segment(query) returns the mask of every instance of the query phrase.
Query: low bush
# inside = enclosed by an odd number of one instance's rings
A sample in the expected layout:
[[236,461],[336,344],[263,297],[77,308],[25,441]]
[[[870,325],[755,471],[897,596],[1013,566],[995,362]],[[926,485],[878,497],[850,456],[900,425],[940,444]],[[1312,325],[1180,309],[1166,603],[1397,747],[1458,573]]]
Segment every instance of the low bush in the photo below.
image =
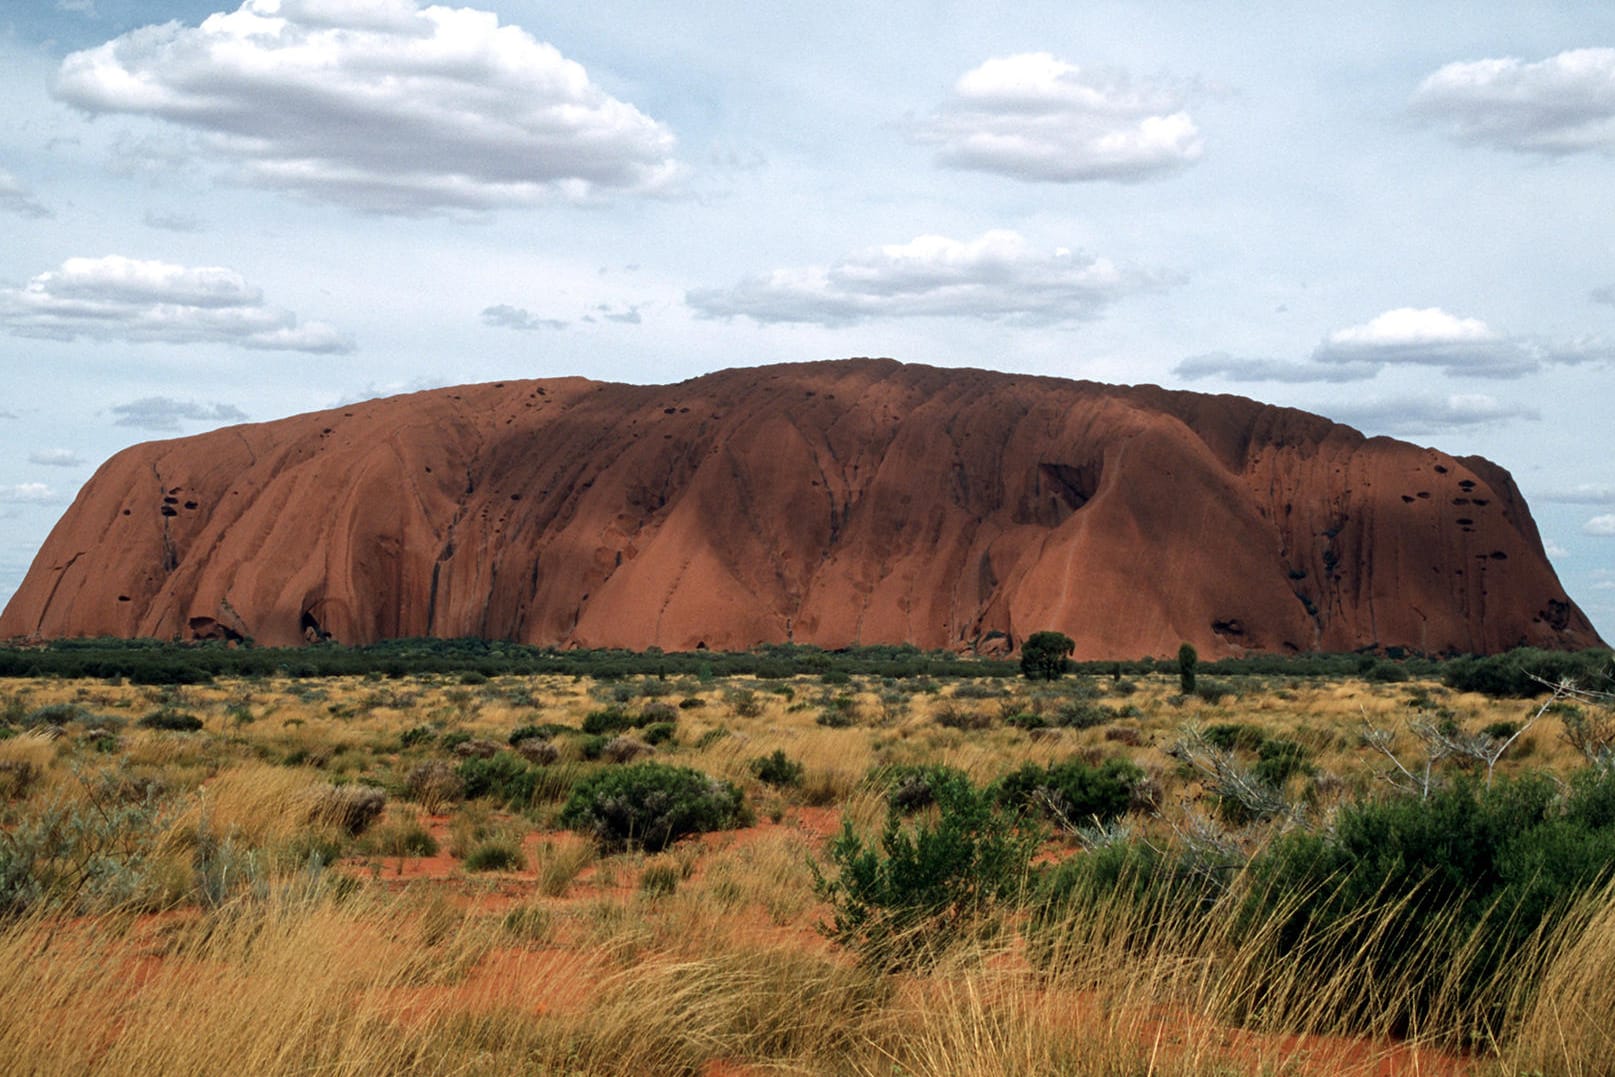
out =
[[641,735],[646,744],[653,746],[672,742],[676,733],[676,726],[670,722],[657,722],[646,726],[641,730]]
[[87,720],[93,716],[88,710],[79,704],[63,702],[40,707],[26,714],[22,721],[25,726],[34,727],[45,725],[61,726],[71,722]]
[[658,852],[685,835],[750,824],[750,816],[740,790],[731,783],[721,781],[689,768],[649,762],[599,772],[576,786],[560,815],[561,824],[593,838],[603,849],[614,850],[633,846]]
[[771,755],[752,759],[747,767],[757,779],[767,784],[779,787],[795,786],[801,783],[805,769],[803,765],[790,759],[782,749],[776,749]]
[[411,727],[400,734],[400,744],[402,748],[407,749],[419,745],[429,745],[437,739],[437,732],[431,725],[422,724]]
[[167,708],[162,708],[141,718],[136,724],[143,728],[157,730],[189,732],[203,729],[203,723],[193,715]]
[[517,755],[508,751],[500,751],[488,758],[469,757],[459,765],[455,772],[463,787],[463,795],[468,799],[488,797],[516,807],[524,807],[531,803],[537,784],[537,772]]
[[885,788],[888,808],[901,814],[912,814],[937,802],[939,791],[948,786],[962,786],[967,789],[971,787],[968,776],[958,769],[940,764],[926,764],[891,768],[881,773],[881,781]]
[[600,736],[622,732],[632,728],[635,724],[634,718],[625,710],[620,707],[615,706],[592,711],[586,715],[581,726],[583,733],[594,736]]
[[1045,767],[1029,763],[1000,779],[992,788],[992,796],[1002,806],[1022,812],[1039,812],[1065,828],[1076,828],[1113,819],[1128,811],[1145,776],[1136,763],[1117,757],[1094,766],[1077,758]]
[[509,837],[498,836],[485,839],[474,846],[464,859],[464,865],[467,871],[476,872],[503,871],[520,871],[526,868],[526,859],[519,841]]
[[945,699],[937,705],[933,712],[934,720],[943,727],[967,731],[978,731],[990,728],[993,724],[993,717],[989,713]]
[[1094,703],[1080,699],[1071,699],[1062,703],[1056,710],[1051,724],[1079,730],[1093,728],[1107,723],[1115,717],[1110,711]]
[[859,836],[848,821],[828,849],[833,876],[813,864],[815,892],[831,906],[832,921],[820,926],[824,935],[853,950],[865,964],[886,972],[928,965],[956,944],[996,931],[998,910],[1019,901],[1028,880],[1030,859],[1040,837],[994,806],[990,797],[965,783],[949,781],[935,786],[938,813],[935,825],[922,821],[907,826],[896,808],[891,809],[877,848]]

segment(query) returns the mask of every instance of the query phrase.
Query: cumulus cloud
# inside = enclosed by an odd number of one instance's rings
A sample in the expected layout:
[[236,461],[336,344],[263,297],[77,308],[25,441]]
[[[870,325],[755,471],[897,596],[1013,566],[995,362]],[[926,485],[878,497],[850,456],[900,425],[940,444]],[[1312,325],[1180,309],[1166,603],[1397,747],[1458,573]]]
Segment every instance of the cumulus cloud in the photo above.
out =
[[1615,361],[1615,345],[1591,336],[1559,342],[1509,335],[1493,329],[1479,319],[1453,315],[1439,308],[1397,308],[1383,313],[1362,324],[1331,332],[1304,361],[1246,358],[1217,353],[1186,358],[1173,369],[1178,376],[1191,380],[1212,377],[1248,382],[1340,382],[1372,379],[1389,366],[1434,367],[1449,375],[1503,379],[1517,378],[1551,366]]
[[35,199],[27,187],[7,170],[0,168],[0,209],[20,216],[36,219],[45,219],[53,216],[51,211]]
[[1551,538],[1544,537],[1544,552],[1551,558],[1565,557],[1569,555],[1570,551]]
[[1088,71],[1044,53],[1024,53],[992,58],[960,77],[949,100],[915,131],[915,139],[937,147],[936,162],[945,167],[992,172],[1022,180],[1066,183],[1101,180],[1133,182],[1176,172],[1201,159],[1204,142],[1177,89],[1157,82],[1130,79],[1126,74]]
[[545,318],[531,314],[527,309],[503,304],[483,308],[481,318],[485,326],[523,331],[530,331],[540,329],[565,329],[568,323],[563,320]]
[[1589,519],[1583,524],[1582,532],[1588,535],[1602,537],[1615,537],[1615,513],[1595,516]]
[[[1438,308],[1399,308],[1382,313],[1366,323],[1334,331],[1313,353],[1313,361],[1328,364],[1389,364],[1439,367],[1449,373],[1483,377],[1514,378],[1537,370],[1549,362],[1582,362],[1593,357],[1588,345],[1569,344],[1560,349],[1498,332],[1478,319],[1457,316]],[[1578,348],[1589,348],[1585,355]]]
[[1564,155],[1588,151],[1615,153],[1615,48],[1589,48],[1566,51],[1534,64],[1511,57],[1447,64],[1426,78],[1412,97],[1413,111],[1445,126],[1458,141],[1520,152],[1549,155]]
[[245,421],[249,416],[233,405],[218,403],[206,404],[159,396],[142,398],[125,404],[115,405],[110,410],[116,418],[113,425],[157,431],[178,431],[182,422],[228,423]]
[[0,487],[0,503],[23,504],[44,504],[56,501],[59,497],[47,484],[34,482]]
[[111,255],[98,258],[69,258],[59,269],[39,274],[21,289],[0,289],[0,324],[15,335],[68,341],[82,337],[168,343],[227,343],[250,349],[338,353],[352,351],[352,341],[332,327],[320,322],[299,323],[294,313],[266,305],[261,292],[234,270],[223,267],[191,267]]
[[1176,282],[1167,276],[1119,267],[1110,261],[1061,248],[1041,251],[1016,232],[999,230],[965,242],[938,235],[923,235],[907,243],[872,247],[849,255],[833,265],[785,268],[746,278],[732,288],[691,290],[685,301],[703,317],[724,318],[743,315],[761,323],[788,322],[845,325],[873,318],[918,317],[971,317],[1047,326],[1090,318],[1121,297]]
[[70,467],[81,466],[85,461],[76,451],[60,448],[36,450],[30,453],[28,458],[29,462],[38,465],[61,467]]
[[239,181],[377,212],[411,214],[450,208],[484,209],[564,199],[579,200],[610,191],[644,192],[666,188],[679,173],[672,135],[664,126],[594,84],[583,67],[517,26],[502,26],[494,13],[449,5],[419,8],[410,0],[248,0],[234,12],[213,14],[195,28],[176,22],[148,26],[64,58],[52,90],[58,98],[91,114],[130,113],[156,117],[200,134],[209,150],[234,164]]
[[1359,401],[1334,401],[1319,410],[1339,421],[1349,423],[1373,434],[1406,435],[1445,432],[1518,420],[1540,420],[1538,409],[1516,402],[1505,402],[1484,394],[1455,394],[1443,398],[1413,397]]

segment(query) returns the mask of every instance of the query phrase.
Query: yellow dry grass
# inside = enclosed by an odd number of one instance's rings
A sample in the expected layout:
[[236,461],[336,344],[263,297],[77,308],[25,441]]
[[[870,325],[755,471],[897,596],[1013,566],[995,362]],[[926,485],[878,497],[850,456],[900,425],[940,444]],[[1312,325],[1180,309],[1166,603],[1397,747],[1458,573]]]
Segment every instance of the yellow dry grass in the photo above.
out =
[[[879,830],[887,805],[871,774],[896,765],[945,764],[984,784],[1026,763],[1128,755],[1159,782],[1163,818],[1139,825],[1166,831],[1206,801],[1198,780],[1167,752],[1185,728],[1237,722],[1306,746],[1321,799],[1375,787],[1389,762],[1361,742],[1363,724],[1399,730],[1393,750],[1415,754],[1410,718],[1439,711],[1470,728],[1525,718],[1527,704],[1452,693],[1436,684],[1253,683],[1215,703],[1179,696],[1175,677],[1160,675],[1125,689],[1098,679],[1089,702],[1113,715],[1093,728],[1022,731],[1001,718],[1063,701],[1022,683],[908,694],[870,679],[832,687],[798,677],[789,697],[763,682],[675,682],[656,698],[680,708],[677,737],[656,756],[742,784],[765,824],[741,834],[706,835],[663,854],[598,856],[590,845],[552,831],[560,794],[545,793],[522,815],[483,803],[420,819],[447,847],[498,834],[527,838],[525,871],[474,878],[445,850],[439,874],[395,881],[360,857],[322,875],[305,864],[307,850],[344,840],[312,807],[329,783],[363,779],[389,788],[399,822],[420,815],[401,792],[413,767],[457,756],[436,746],[447,736],[504,745],[514,728],[547,722],[578,729],[591,710],[646,702],[637,685],[509,676],[470,686],[449,678],[230,681],[175,690],[63,681],[0,684],[31,707],[73,701],[116,724],[116,746],[93,745],[81,727],[0,741],[0,760],[34,768],[39,776],[5,803],[8,825],[62,797],[90,804],[97,775],[153,782],[169,804],[158,854],[168,881],[146,906],[178,903],[160,915],[36,910],[0,922],[0,1073],[738,1073],[862,1074],[1615,1073],[1615,889],[1588,898],[1541,940],[1530,962],[1536,993],[1514,999],[1518,1027],[1471,1059],[1442,1052],[1466,1017],[1434,1004],[1406,1042],[1346,1035],[1337,1013],[1366,991],[1393,1003],[1411,984],[1367,982],[1351,965],[1327,977],[1203,919],[1143,924],[1132,906],[1103,907],[1063,926],[1047,966],[1027,961],[1022,922],[926,971],[881,977],[822,939],[809,862],[842,819],[868,835]],[[207,834],[263,856],[252,885],[226,891],[213,909],[183,899]],[[1547,719],[1499,767],[1570,769],[1578,760]],[[750,762],[778,750],[805,767],[801,786],[776,790],[755,779]],[[180,735],[139,728],[134,721],[161,706],[196,714],[205,731]],[[856,722],[842,729],[819,724],[827,699],[853,696]],[[987,715],[988,728],[967,731],[938,724],[948,712]],[[428,746],[406,745],[405,732],[428,728]],[[572,776],[596,765],[562,757]],[[1355,924],[1367,941],[1384,923]]]

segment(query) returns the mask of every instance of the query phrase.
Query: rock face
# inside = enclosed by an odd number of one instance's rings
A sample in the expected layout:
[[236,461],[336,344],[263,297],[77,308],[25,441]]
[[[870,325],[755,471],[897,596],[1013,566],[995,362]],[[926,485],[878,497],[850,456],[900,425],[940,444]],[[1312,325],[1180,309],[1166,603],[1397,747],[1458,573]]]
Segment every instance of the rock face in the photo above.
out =
[[250,637],[269,645],[329,637],[349,644],[406,636],[477,636],[555,645],[736,649],[785,639],[829,647],[885,642],[1004,653],[1033,631],[1056,628],[1076,639],[1079,658],[1166,655],[1188,640],[1204,654],[1400,647],[1431,653],[1599,645],[1597,634],[1561,588],[1511,476],[1494,464],[1362,434],[1317,416],[1239,398],[862,360],[729,370],[667,387],[602,384],[579,379],[495,383],[436,390],[127,449],[102,466],[57,525],[0,621],[0,636]]

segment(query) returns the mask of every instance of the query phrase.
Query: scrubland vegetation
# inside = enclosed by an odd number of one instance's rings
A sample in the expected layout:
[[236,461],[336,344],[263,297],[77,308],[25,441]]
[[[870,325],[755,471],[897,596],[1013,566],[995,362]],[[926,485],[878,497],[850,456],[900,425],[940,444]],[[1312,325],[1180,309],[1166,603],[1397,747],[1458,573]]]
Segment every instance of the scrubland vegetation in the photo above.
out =
[[1607,654],[1435,662],[1360,657],[1197,664],[1190,687],[1179,662],[1093,665],[1072,676],[1026,680],[1011,663],[975,664],[899,650],[845,657],[782,648],[760,656],[549,656],[470,645],[436,672],[372,662],[368,675],[243,664],[239,651],[101,645],[94,662],[138,653],[149,669],[199,668],[198,677],[64,676],[47,651],[5,653],[36,675],[0,678],[0,1007],[0,1071],[49,1073],[1300,1074],[1369,1073],[1594,1074],[1615,1071],[1615,730]]

